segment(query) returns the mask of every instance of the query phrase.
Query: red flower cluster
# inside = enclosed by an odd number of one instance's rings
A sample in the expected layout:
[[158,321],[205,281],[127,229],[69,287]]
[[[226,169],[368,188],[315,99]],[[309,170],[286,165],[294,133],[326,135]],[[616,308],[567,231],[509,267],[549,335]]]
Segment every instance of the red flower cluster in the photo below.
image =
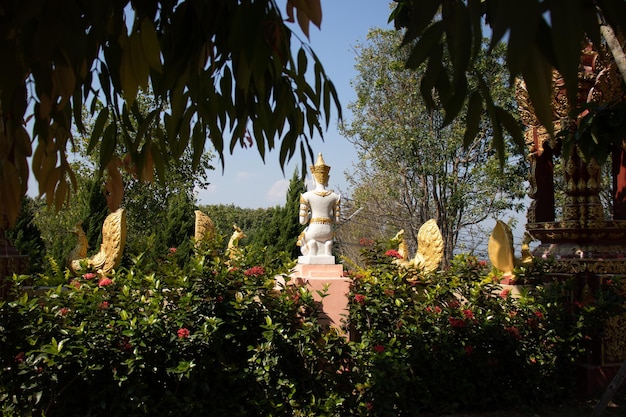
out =
[[509,297],[510,293],[510,289],[505,289],[499,294],[500,298],[507,299]]
[[255,266],[251,268],[250,268],[245,271],[244,270],[244,275],[249,276],[263,276],[261,275],[265,274],[265,269],[261,266]]
[[175,247],[170,247],[169,250],[169,254],[173,254],[172,255],[176,253],[177,252],[177,248]]
[[471,345],[466,345],[464,349],[467,356],[468,356],[472,355],[474,351],[474,347]]
[[404,257],[396,250],[390,249],[385,252],[385,256],[395,257],[396,258],[401,259]]
[[190,335],[190,331],[186,328],[180,328],[179,330],[178,328],[177,334],[178,338],[188,338]]
[[109,308],[109,304],[108,301],[104,301],[100,303],[99,308],[102,310],[107,309]]
[[385,351],[385,347],[379,344],[378,344],[373,347],[373,348],[376,353],[383,353]]
[[505,330],[510,335],[516,339],[520,339],[521,338],[520,333],[518,328],[514,326],[508,326],[510,327],[506,327]]
[[354,301],[362,305],[366,304],[365,303],[365,296],[361,294],[356,294],[354,297]]
[[83,274],[83,278],[87,280],[91,280],[97,277],[97,274],[92,272],[88,272],[88,273]]
[[464,315],[467,319],[474,319],[474,315],[472,311],[470,309],[466,309],[462,311]]
[[466,322],[462,319],[454,318],[455,317],[450,317],[448,318],[450,325],[454,328],[461,328],[465,327]]
[[98,283],[99,288],[100,287],[104,287],[109,285],[112,284],[113,281],[109,278],[105,277],[101,279],[100,279]]

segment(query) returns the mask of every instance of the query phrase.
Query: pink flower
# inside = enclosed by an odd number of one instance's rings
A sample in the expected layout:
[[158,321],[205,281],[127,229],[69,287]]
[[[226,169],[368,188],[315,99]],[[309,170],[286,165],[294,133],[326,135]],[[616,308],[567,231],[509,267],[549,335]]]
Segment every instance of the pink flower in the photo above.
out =
[[356,294],[354,297],[354,301],[362,305],[366,304],[365,303],[365,296],[361,294]]
[[456,300],[454,300],[449,302],[449,307],[455,309],[459,307],[460,307],[460,303]]
[[108,309],[109,307],[109,303],[106,301],[104,301],[100,303],[99,307],[101,310]]
[[372,402],[368,402],[366,403],[366,407],[369,411],[373,410],[374,407]]
[[463,312],[464,316],[468,319],[473,319],[474,317],[474,315],[472,311],[468,309],[464,309]]
[[105,277],[101,279],[100,279],[98,283],[98,286],[101,287],[105,287],[111,284],[112,284],[113,281],[109,278]]
[[250,268],[245,271],[244,270],[244,275],[249,276],[255,276],[253,277],[260,276],[261,276],[266,273],[265,272],[264,268],[261,266],[255,266],[251,268]]
[[190,331],[186,328],[180,328],[179,330],[178,328],[177,334],[178,338],[188,338],[190,335]]
[[176,253],[177,252],[177,248],[175,247],[170,247],[169,250],[169,254],[173,254],[172,255]]
[[466,345],[464,349],[467,356],[468,356],[472,355],[474,351],[474,347],[471,345]]
[[442,308],[439,306],[435,306],[434,308],[435,312],[439,314],[440,313],[442,312]]
[[478,263],[479,266],[482,267],[486,267],[487,265],[487,261],[485,260],[479,260]]
[[543,316],[542,312],[538,311],[534,311],[536,312],[534,313],[536,317],[540,319],[544,317]]
[[396,250],[390,249],[385,252],[385,256],[395,257],[396,258],[401,259],[404,257]]
[[92,272],[88,272],[88,273],[83,274],[83,278],[87,280],[91,280],[97,277],[97,274]]
[[510,289],[503,289],[499,295],[499,297],[503,299],[507,299],[509,297],[510,293]]
[[66,316],[70,311],[70,309],[66,307],[64,307],[60,309],[59,314],[62,316]]
[[77,280],[73,280],[69,283],[76,289],[80,289],[82,284]]
[[385,351],[385,347],[379,344],[378,344],[373,347],[373,348],[376,353],[383,353]]

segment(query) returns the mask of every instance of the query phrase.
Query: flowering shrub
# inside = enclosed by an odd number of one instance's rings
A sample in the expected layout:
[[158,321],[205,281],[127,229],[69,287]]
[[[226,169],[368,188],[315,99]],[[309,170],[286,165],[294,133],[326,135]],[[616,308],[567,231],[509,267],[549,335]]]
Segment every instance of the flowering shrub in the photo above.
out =
[[367,242],[363,259],[369,267],[354,273],[346,325],[356,334],[354,342],[318,324],[319,305],[306,288],[289,284],[277,292],[274,276],[287,273],[294,264],[284,259],[267,262],[262,253],[242,247],[242,257],[227,264],[225,257],[212,247],[180,263],[179,252],[168,251],[159,259],[136,257],[132,266],[105,278],[87,274],[42,294],[24,288],[20,277],[15,277],[13,300],[0,301],[0,407],[4,415],[81,416],[175,415],[248,416],[412,416],[420,413],[507,407],[561,399],[572,390],[574,364],[588,339],[598,338],[598,323],[621,311],[624,299],[623,286],[617,279],[600,283],[576,304],[568,303],[577,286],[570,282],[546,284],[540,268],[533,266],[527,276],[535,282],[518,297],[498,284],[498,278],[485,263],[470,256],[458,256],[449,269],[426,276],[398,268],[388,244]]
[[349,323],[359,336],[358,347],[354,349],[355,366],[362,370],[358,391],[360,410],[378,415],[414,415],[421,410],[433,412],[479,409],[494,409],[556,400],[572,393],[576,363],[583,348],[584,316],[573,314],[565,308],[561,298],[565,294],[555,282],[548,290],[538,285],[530,287],[519,297],[513,297],[508,290],[499,286],[485,263],[470,256],[459,256],[454,259],[450,268],[423,278],[421,282],[393,271],[393,256],[386,260],[377,253],[388,254],[388,250],[380,245],[369,250],[376,253],[365,253],[365,258],[376,260],[353,281],[350,305]]
[[16,279],[14,299],[0,302],[0,406],[4,415],[86,416],[99,415],[209,415],[216,416],[285,415],[340,414],[350,374],[340,372],[347,356],[347,341],[336,332],[324,330],[317,322],[318,306],[305,288],[291,287],[281,292],[274,291],[274,275],[287,272],[289,265],[257,266],[258,254],[244,252],[241,263],[232,268],[226,267],[224,257],[200,254],[183,268],[173,259],[171,250],[158,261],[156,269],[144,270],[138,258],[134,267],[100,279],[90,275],[73,279],[72,285],[60,286],[38,296],[22,288]]

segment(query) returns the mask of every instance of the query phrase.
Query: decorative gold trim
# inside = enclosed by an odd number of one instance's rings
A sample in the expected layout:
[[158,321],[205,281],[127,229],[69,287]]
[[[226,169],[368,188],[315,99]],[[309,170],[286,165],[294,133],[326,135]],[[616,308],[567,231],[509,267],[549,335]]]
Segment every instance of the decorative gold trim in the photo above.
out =
[[317,217],[319,218],[313,218],[310,220],[310,224],[325,224],[330,225],[333,223],[332,219],[328,218],[323,218]]

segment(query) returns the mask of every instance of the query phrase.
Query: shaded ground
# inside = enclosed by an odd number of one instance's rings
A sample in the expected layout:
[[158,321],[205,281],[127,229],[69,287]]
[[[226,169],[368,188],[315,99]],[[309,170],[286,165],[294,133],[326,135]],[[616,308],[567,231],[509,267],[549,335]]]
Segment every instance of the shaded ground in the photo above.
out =
[[[534,408],[515,410],[507,410],[479,413],[464,413],[437,415],[431,417],[591,417],[592,414],[601,395],[596,398],[582,399],[570,401],[562,405],[546,406],[534,409]],[[626,386],[622,386],[613,399],[605,409],[601,417],[626,417]]]

